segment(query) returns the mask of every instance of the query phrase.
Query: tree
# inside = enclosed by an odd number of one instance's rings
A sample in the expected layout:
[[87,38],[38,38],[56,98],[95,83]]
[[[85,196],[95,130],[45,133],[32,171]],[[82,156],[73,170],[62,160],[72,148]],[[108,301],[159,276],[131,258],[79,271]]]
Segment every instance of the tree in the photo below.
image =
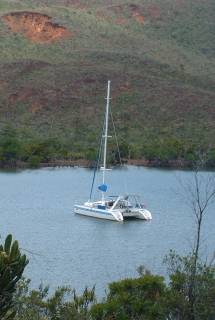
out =
[[19,141],[15,138],[11,137],[6,137],[1,143],[0,145],[1,149],[0,157],[0,161],[4,164],[8,163],[8,164],[12,165],[16,163],[16,160],[20,152],[20,145]]
[[97,150],[93,147],[88,147],[86,151],[85,158],[88,162],[88,166],[94,166],[96,162],[96,160]]
[[197,225],[195,242],[193,248],[193,253],[195,257],[194,262],[195,265],[199,257],[199,253],[201,234],[201,229],[203,218],[207,211],[208,207],[212,205],[215,201],[215,177],[214,173],[204,173],[200,171],[197,167],[191,179],[190,178],[186,187],[182,182],[179,176],[177,178],[180,184],[184,191],[184,197],[185,201],[188,205],[193,213],[196,220],[196,225]]
[[[178,176],[178,180],[184,191],[184,198],[196,220],[196,230],[194,243],[192,251],[190,255],[182,258],[172,252],[166,260],[170,266],[170,287],[180,296],[180,300],[173,293],[172,297],[181,302],[181,306],[180,311],[178,308],[178,315],[179,319],[187,319],[192,320],[201,319],[202,314],[198,312],[201,304],[202,306],[209,304],[211,312],[210,311],[207,319],[214,319],[215,310],[214,301],[210,302],[211,294],[214,293],[215,277],[215,269],[212,265],[212,262],[208,265],[200,260],[200,256],[199,254],[201,242],[201,231],[203,218],[206,214],[208,207],[212,205],[215,201],[215,177],[214,173],[204,173],[200,170],[206,161],[201,157],[197,164],[196,169],[191,179],[189,179],[188,184],[184,185]],[[201,288],[208,288],[204,295]]]
[[109,284],[109,292],[106,299],[101,303],[92,306],[90,313],[94,320],[108,320],[112,319],[116,320],[143,319],[145,320],[166,319],[161,306],[159,303],[160,296],[163,294],[165,289],[164,278],[160,276],[151,274],[149,270],[144,270],[139,278],[133,278],[127,279],[117,282],[113,282]]
[[40,164],[41,160],[41,157],[37,155],[32,155],[34,156],[30,156],[28,160],[29,163],[31,167],[38,168]]
[[160,143],[161,144],[155,143],[149,145],[145,145],[143,148],[143,153],[146,159],[150,161],[154,161],[165,162],[178,159],[179,155],[181,154],[182,146],[180,142],[177,139],[173,138],[169,138],[167,139],[163,139],[165,140]]
[[14,126],[14,124],[10,123],[5,123],[7,124],[3,125],[3,127],[1,131],[1,135],[5,138],[7,137],[14,138],[16,135],[16,130]]
[[178,159],[178,158],[182,151],[182,145],[180,141],[178,139],[174,138],[165,138],[163,142],[160,149],[160,159],[163,161],[167,161],[174,160]]
[[163,296],[161,297],[160,302],[163,308],[167,310],[167,315],[166,320],[171,320],[175,319],[180,320],[189,320],[193,319],[198,320],[214,320],[215,314],[215,307],[214,303],[215,291],[215,267],[202,262],[199,260],[195,261],[195,255],[192,253],[185,257],[181,257],[171,250],[170,253],[165,260],[168,266],[168,271],[170,279],[170,282]]
[[[6,238],[4,245],[0,245],[0,318],[3,318],[7,313],[7,312],[13,308],[14,299],[14,295],[16,290],[16,284],[20,279],[25,268],[29,261],[26,258],[25,254],[21,255],[19,247],[18,241],[15,240],[12,245],[12,236],[10,233]],[[6,319],[13,319],[15,315],[15,309]]]
[[45,286],[41,283],[37,290],[29,290],[30,279],[22,278],[17,287],[17,291],[15,297],[16,302],[15,307],[17,310],[17,315],[18,319],[48,319],[57,320],[61,319],[68,320],[72,319],[85,320],[90,320],[89,309],[90,305],[96,301],[95,292],[95,287],[90,290],[86,287],[82,295],[80,296],[76,295],[76,291],[69,286],[58,287],[52,296],[50,296],[49,291],[49,286]]

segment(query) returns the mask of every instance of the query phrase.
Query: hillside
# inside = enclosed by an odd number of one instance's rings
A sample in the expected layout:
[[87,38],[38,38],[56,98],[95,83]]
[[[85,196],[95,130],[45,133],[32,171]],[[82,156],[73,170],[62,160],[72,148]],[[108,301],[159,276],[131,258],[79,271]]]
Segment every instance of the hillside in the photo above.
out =
[[165,138],[174,137],[182,141],[193,141],[205,143],[213,143],[215,119],[215,0],[144,0],[131,1],[67,0],[21,0],[2,0],[0,4],[0,75],[0,133],[4,136],[6,124],[11,124],[18,138],[30,143],[37,140],[54,139],[62,146],[78,151],[82,146],[96,146],[104,112],[107,80],[111,80],[111,106],[120,140],[125,140],[134,147],[147,143],[158,142]]

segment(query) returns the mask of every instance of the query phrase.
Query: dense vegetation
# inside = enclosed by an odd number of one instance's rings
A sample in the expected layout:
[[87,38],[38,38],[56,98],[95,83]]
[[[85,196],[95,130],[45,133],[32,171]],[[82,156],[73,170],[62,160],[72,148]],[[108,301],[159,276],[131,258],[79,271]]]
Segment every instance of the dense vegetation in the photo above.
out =
[[[2,130],[2,135],[0,143],[0,162],[1,166],[14,167],[18,161],[23,162],[28,162],[31,167],[38,167],[42,163],[56,163],[57,159],[64,160],[68,160],[85,159],[85,165],[94,166],[96,161],[97,149],[94,145],[83,144],[79,141],[72,143],[66,139],[55,139],[50,137],[45,139],[35,139],[29,135],[28,139],[23,139],[22,134],[19,130],[15,131],[12,125],[6,125]],[[149,165],[164,166],[168,165],[187,166],[196,166],[200,154],[205,154],[204,161],[201,165],[215,167],[215,148],[210,145],[205,145],[191,141],[183,142],[176,138],[166,138],[158,142],[153,142],[139,145],[138,147],[123,140],[117,145],[110,141],[108,155],[108,160],[110,164],[116,165],[120,163],[119,154],[121,159],[139,159],[143,158],[148,160]]]
[[[81,296],[77,295],[75,290],[68,286],[59,287],[52,296],[49,292],[49,286],[39,285],[38,289],[30,289],[30,279],[23,278],[18,282],[16,292],[14,295],[14,303],[11,309],[11,315],[16,312],[15,319],[19,320],[36,319],[69,320],[73,319],[80,320],[130,320],[134,319],[139,320],[213,320],[215,315],[214,299],[215,277],[215,266],[203,263],[199,259],[196,268],[194,283],[193,282],[193,269],[195,256],[180,257],[173,251],[165,258],[170,281],[167,285],[163,276],[153,274],[142,266],[139,267],[139,277],[125,279],[118,282],[110,283],[108,291],[102,302],[96,302],[95,288],[90,289],[86,288]],[[191,295],[191,289],[193,285],[193,290]]]
[[[127,146],[123,150],[131,150],[131,157],[145,157],[160,162],[168,160],[184,158],[192,162],[196,152],[203,146],[214,148],[214,108],[215,94],[214,90],[215,50],[215,4],[213,0],[186,1],[156,0],[135,1],[125,0],[119,2],[89,0],[62,1],[58,0],[24,1],[2,0],[0,4],[0,48],[0,124],[1,160],[2,166],[8,159],[4,152],[8,142],[14,159],[30,160],[32,164],[52,158],[91,157],[97,145],[105,104],[107,80],[111,80],[111,105],[120,143]],[[53,30],[49,30],[47,25],[42,29],[41,25],[32,32],[31,26],[36,22],[32,20],[32,15],[22,21],[21,12],[47,14],[51,19],[52,23],[64,27],[68,32],[67,36],[53,40]],[[8,141],[4,129],[10,124],[14,132],[13,141]],[[13,24],[8,25],[5,17],[8,13],[10,18],[14,16]],[[39,33],[43,29],[45,34]]]

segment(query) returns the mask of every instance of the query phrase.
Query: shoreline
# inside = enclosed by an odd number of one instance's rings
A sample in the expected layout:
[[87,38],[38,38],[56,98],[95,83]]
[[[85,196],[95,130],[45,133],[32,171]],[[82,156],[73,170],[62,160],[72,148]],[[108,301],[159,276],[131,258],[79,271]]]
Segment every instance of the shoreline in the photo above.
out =
[[[60,160],[50,161],[46,163],[40,163],[38,167],[33,167],[27,162],[17,161],[16,164],[11,165],[9,164],[2,166],[1,165],[1,169],[30,169],[37,168],[35,169],[50,167],[75,167],[90,168],[94,168],[94,163],[87,161],[83,159],[78,159],[80,160]],[[123,159],[123,164],[136,166],[140,166],[158,168],[190,168],[194,167],[192,165],[181,160],[172,161],[166,162],[150,161],[143,159]]]

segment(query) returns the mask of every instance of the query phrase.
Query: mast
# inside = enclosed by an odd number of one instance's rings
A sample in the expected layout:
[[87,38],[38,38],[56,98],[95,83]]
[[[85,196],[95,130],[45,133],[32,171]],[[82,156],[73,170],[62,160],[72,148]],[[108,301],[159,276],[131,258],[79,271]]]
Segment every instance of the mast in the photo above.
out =
[[[108,81],[108,85],[107,96],[106,110],[105,121],[105,133],[103,137],[104,139],[104,148],[103,165],[103,184],[105,184],[105,180],[106,162],[107,145],[108,131],[108,125],[109,109],[110,91],[110,81]],[[102,200],[105,200],[105,194],[106,193],[102,192]]]

